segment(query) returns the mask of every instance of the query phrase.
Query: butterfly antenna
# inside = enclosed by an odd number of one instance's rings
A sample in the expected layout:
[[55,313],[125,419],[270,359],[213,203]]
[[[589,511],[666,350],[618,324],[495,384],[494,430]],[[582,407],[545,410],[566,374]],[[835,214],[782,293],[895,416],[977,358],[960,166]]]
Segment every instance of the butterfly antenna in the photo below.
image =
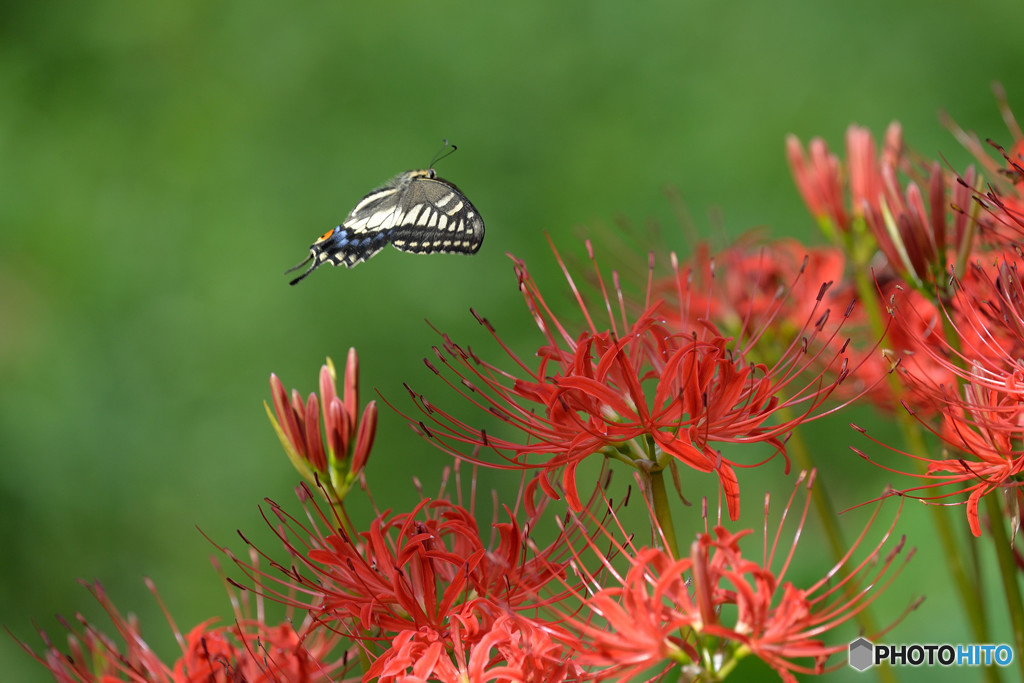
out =
[[443,141],[442,148],[435,155],[428,168],[433,168],[436,163],[450,155],[457,150],[457,146],[451,143],[446,138]]
[[[305,278],[317,268],[322,263],[314,261],[314,262],[309,268],[296,278],[290,281],[289,285],[294,285],[296,284]],[[314,258],[312,254],[300,263],[285,271],[285,273],[290,273],[304,266]]]

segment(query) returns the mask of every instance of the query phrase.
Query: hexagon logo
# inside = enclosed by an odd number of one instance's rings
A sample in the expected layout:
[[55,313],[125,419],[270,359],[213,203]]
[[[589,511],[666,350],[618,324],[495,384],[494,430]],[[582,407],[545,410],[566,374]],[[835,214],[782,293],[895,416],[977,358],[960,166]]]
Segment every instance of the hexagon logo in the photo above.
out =
[[869,641],[863,638],[859,638],[849,644],[849,665],[859,671],[863,671],[873,665],[873,644]]

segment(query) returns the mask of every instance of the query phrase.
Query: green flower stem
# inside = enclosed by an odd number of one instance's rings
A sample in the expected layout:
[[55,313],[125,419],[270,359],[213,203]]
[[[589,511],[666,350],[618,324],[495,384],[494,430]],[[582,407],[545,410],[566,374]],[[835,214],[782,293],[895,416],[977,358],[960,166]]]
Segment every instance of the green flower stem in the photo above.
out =
[[1018,573],[1011,545],[1004,522],[1005,517],[996,491],[985,496],[989,520],[989,526],[1003,581],[1012,626],[1014,650],[1017,654],[1015,658],[1021,674],[1021,680],[1024,680],[1024,657],[1019,655],[1024,652],[1024,611],[1018,579]]
[[333,500],[329,502],[335,510],[334,518],[340,528],[349,538],[354,539],[358,538],[358,534],[356,530],[352,528],[350,520],[345,511],[343,501]]
[[743,659],[752,653],[751,649],[746,645],[741,645],[732,652],[730,657],[715,671],[715,677],[710,680],[719,681],[724,681]]
[[656,523],[664,535],[667,550],[673,558],[680,558],[677,539],[667,493],[665,478],[665,470],[651,471],[648,480],[650,484],[652,500]]

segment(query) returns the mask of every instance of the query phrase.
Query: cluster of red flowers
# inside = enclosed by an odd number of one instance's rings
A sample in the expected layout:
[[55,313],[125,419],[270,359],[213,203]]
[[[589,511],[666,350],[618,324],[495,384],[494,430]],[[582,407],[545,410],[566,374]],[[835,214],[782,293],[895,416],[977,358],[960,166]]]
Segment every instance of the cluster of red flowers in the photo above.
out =
[[[231,596],[235,608],[234,623],[220,626],[215,618],[204,621],[183,635],[165,609],[169,625],[181,649],[181,656],[171,665],[166,664],[148,645],[136,620],[119,612],[98,583],[85,586],[106,611],[116,630],[116,638],[106,635],[80,617],[80,633],[69,623],[68,653],[64,653],[41,631],[48,650],[40,656],[23,643],[26,651],[47,667],[58,683],[112,683],[116,681],[217,682],[245,681],[249,682],[331,680],[348,667],[350,644],[332,631],[318,628],[311,615],[305,615],[297,625],[290,614],[279,624],[266,624],[261,598],[253,606],[246,592]],[[155,587],[148,580],[147,584],[159,602]]]
[[[409,390],[428,421],[418,423],[423,434],[464,458],[486,465],[490,462],[481,450],[494,452],[510,467],[539,470],[545,491],[556,498],[561,494],[550,478],[558,472],[571,510],[581,510],[575,473],[582,460],[597,455],[614,458],[649,473],[680,464],[718,476],[731,519],[739,515],[739,486],[733,463],[711,444],[765,442],[785,457],[785,436],[797,425],[807,421],[849,373],[842,345],[834,345],[839,327],[824,333],[827,314],[819,310],[820,292],[810,307],[811,315],[822,319],[808,332],[805,322],[769,363],[757,361],[766,331],[778,321],[778,309],[763,311],[758,328],[737,338],[725,336],[712,318],[696,315],[690,294],[673,287],[688,278],[678,267],[669,282],[651,282],[642,313],[631,323],[617,276],[615,292],[620,310],[614,313],[607,293],[602,302],[609,319],[607,328],[597,325],[560,256],[558,260],[587,321],[587,329],[573,336],[551,311],[521,260],[513,259],[520,290],[547,342],[537,351],[540,363],[534,370],[502,344],[521,375],[516,376],[462,348],[445,335],[442,349],[435,347],[436,360],[458,379],[453,381],[430,360],[426,366],[446,379],[455,392],[513,427],[513,438],[503,438],[464,422],[432,405],[424,396]],[[652,301],[652,291],[672,286],[679,301],[662,298]],[[475,456],[458,451],[457,444],[468,444]],[[494,334],[490,321],[478,316],[478,321]],[[607,290],[595,266],[601,292]],[[789,310],[804,312],[798,303]]]
[[[262,551],[263,561],[231,557],[247,579],[235,587],[284,604],[304,618],[275,625],[240,611],[229,628],[206,622],[181,636],[182,656],[165,666],[96,586],[93,590],[116,624],[123,646],[84,623],[66,655],[50,642],[38,658],[61,681],[165,680],[170,681],[564,681],[723,677],[746,655],[762,659],[786,681],[841,666],[831,657],[847,648],[834,629],[862,614],[894,577],[904,541],[892,539],[896,521],[872,545],[863,532],[820,581],[799,587],[786,579],[810,505],[812,476],[801,476],[781,515],[784,521],[802,487],[808,492],[787,550],[779,551],[784,522],[770,535],[766,501],[763,557],[755,561],[740,546],[751,530],[728,528],[740,515],[740,471],[780,457],[788,472],[792,430],[857,400],[914,416],[950,450],[939,459],[918,451],[920,484],[895,494],[964,502],[972,532],[981,535],[980,498],[994,491],[1013,492],[1024,461],[1024,371],[1024,300],[1013,243],[1024,230],[1022,135],[999,168],[985,155],[986,171],[999,171],[986,187],[972,169],[958,175],[912,157],[894,124],[879,151],[867,130],[850,128],[845,165],[821,140],[787,145],[799,191],[834,246],[809,249],[791,240],[765,244],[747,238],[714,256],[701,244],[688,262],[651,255],[644,288],[635,296],[617,272],[603,273],[588,242],[589,285],[579,285],[558,250],[555,255],[584,321],[577,326],[556,315],[521,260],[513,258],[515,279],[542,337],[532,361],[513,353],[485,317],[473,313],[504,353],[505,361],[488,360],[444,334],[426,365],[459,397],[458,409],[446,408],[407,386],[418,414],[397,409],[426,439],[456,457],[455,475],[473,468],[474,499],[464,502],[461,483],[402,512],[378,511],[368,529],[358,530],[347,513],[364,480],[378,418],[375,401],[360,412],[357,356],[350,351],[340,397],[330,359],[320,373],[320,392],[305,399],[271,376],[272,422],[290,459],[307,482],[298,490],[307,514],[302,520],[272,502],[264,514],[290,557],[289,567]],[[720,499],[717,521],[703,506],[703,530],[680,552],[665,477],[680,490],[701,480],[680,472],[714,476]],[[488,541],[478,526],[474,500],[476,467],[499,467],[520,479],[514,503],[497,497]],[[641,493],[651,526],[648,544],[625,526],[605,472],[627,466]],[[583,462],[600,459],[602,475],[593,478]],[[753,460],[744,456],[749,443],[766,445]]]
[[[691,543],[689,555],[677,558],[660,548],[618,548],[629,561],[628,571],[584,601],[590,610],[604,619],[600,624],[585,623],[578,629],[581,635],[580,661],[600,667],[603,675],[629,681],[649,670],[679,662],[702,662],[711,653],[704,648],[716,639],[726,644],[725,652],[736,646],[753,654],[774,668],[783,680],[796,682],[793,673],[822,673],[841,664],[825,665],[830,655],[846,650],[846,643],[827,645],[818,636],[859,615],[880,593],[860,590],[865,584],[883,577],[903,549],[901,540],[872,570],[867,567],[877,560],[895,525],[896,519],[865,560],[837,582],[829,586],[830,573],[810,587],[800,588],[783,581],[796,551],[798,537],[809,509],[810,495],[806,496],[793,541],[781,562],[775,562],[785,520],[803,483],[809,495],[814,478],[801,473],[771,543],[764,539],[764,557],[758,562],[743,556],[739,541],[751,533],[750,529],[734,533],[719,525],[710,533],[702,533]],[[861,534],[835,569],[848,562],[865,537]],[[874,579],[857,574],[874,572]],[[767,497],[764,524],[768,527]]]
[[[887,133],[881,154],[876,156],[871,134],[855,126],[848,132],[846,169],[819,139],[811,142],[808,156],[794,138],[788,142],[791,165],[803,197],[821,224],[852,244],[858,241],[877,246],[885,258],[874,272],[878,297],[887,307],[892,321],[885,339],[890,357],[899,359],[898,380],[885,391],[950,448],[954,457],[935,458],[925,453],[904,453],[923,464],[922,470],[900,473],[922,479],[923,483],[897,493],[958,502],[965,491],[967,516],[973,535],[981,536],[979,502],[983,495],[999,490],[1018,500],[1018,476],[1024,468],[1024,403],[1022,399],[1020,358],[1024,357],[1024,295],[1020,282],[1021,253],[1017,245],[1024,233],[1024,167],[1021,163],[1024,139],[1003,101],[1005,115],[1016,137],[1009,154],[995,143],[1006,164],[997,166],[974,137],[957,131],[989,173],[985,188],[972,167],[960,175],[945,171],[936,163],[915,164],[903,146],[900,127],[893,125]],[[915,492],[951,486],[928,496]],[[902,186],[901,174],[912,179]],[[848,193],[850,207],[842,201]]]

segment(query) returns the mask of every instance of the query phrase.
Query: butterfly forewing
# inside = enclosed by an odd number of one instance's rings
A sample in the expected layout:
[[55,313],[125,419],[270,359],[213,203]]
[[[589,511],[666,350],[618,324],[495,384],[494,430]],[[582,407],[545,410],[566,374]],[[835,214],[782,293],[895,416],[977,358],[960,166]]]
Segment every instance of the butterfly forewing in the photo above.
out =
[[404,208],[401,215],[396,218],[390,241],[399,250],[415,253],[453,253],[474,254],[480,249],[484,235],[484,224],[476,210],[454,184],[435,178],[428,178],[414,182],[408,187],[401,203]]
[[454,184],[437,177],[432,169],[408,171],[398,176],[386,185],[368,194],[356,204],[342,225],[325,234],[310,246],[310,258],[291,269],[296,270],[312,260],[308,269],[290,283],[295,284],[324,263],[352,267],[372,257],[389,242],[399,250],[415,253],[457,253],[472,254],[478,252],[484,237],[484,223],[475,208]]
[[413,172],[408,172],[395,178],[390,185],[374,191],[364,197],[352,210],[343,223],[343,227],[356,233],[385,231],[393,227],[403,190],[402,185],[411,182],[404,177]]

